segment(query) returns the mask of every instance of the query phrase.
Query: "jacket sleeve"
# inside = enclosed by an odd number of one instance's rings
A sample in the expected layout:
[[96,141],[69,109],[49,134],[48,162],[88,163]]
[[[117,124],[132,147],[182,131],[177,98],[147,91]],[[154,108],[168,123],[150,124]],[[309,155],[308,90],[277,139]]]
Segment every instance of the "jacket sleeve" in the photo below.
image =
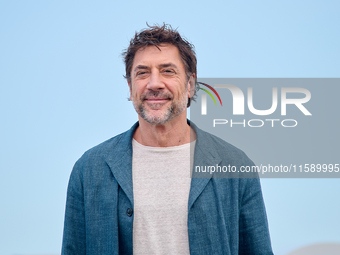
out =
[[266,212],[262,195],[261,187],[259,178],[247,178],[245,179],[240,179],[240,181],[245,182],[245,187],[243,195],[242,193],[241,203],[239,223],[239,254],[263,255],[267,255],[273,254],[271,244],[267,220]]
[[86,242],[85,219],[84,200],[83,183],[81,173],[81,169],[79,160],[75,165],[72,171],[69,181],[67,193],[67,197],[65,215],[64,227],[62,249],[61,255],[79,255],[86,254]]

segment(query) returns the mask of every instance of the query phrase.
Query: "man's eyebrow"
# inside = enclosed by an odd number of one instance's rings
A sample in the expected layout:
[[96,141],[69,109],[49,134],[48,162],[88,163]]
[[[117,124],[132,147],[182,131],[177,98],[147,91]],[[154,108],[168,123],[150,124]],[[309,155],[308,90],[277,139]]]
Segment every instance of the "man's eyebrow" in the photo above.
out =
[[163,64],[158,65],[160,66],[158,67],[163,68],[171,67],[177,69],[177,66],[175,64],[171,63],[167,63]]
[[149,69],[149,67],[144,65],[139,65],[135,67],[133,71],[135,72],[140,69]]
[[[171,63],[163,63],[165,64],[161,64],[157,67],[160,68],[164,68],[171,67],[177,69],[177,66],[175,64]],[[150,67],[148,66],[143,65],[139,65],[135,67],[133,71],[134,72],[138,71],[136,70],[145,69],[150,69]]]

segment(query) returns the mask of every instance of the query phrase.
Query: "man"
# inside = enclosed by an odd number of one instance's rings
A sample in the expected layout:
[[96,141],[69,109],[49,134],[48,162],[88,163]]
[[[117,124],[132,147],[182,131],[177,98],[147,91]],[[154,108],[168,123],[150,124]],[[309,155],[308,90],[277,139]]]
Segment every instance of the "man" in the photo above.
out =
[[[170,27],[163,25],[162,27],[154,26],[135,35],[125,53],[126,76],[130,91],[130,97],[137,112],[139,121],[128,131],[113,138],[87,151],[76,163],[70,177],[67,197],[62,254],[221,254],[272,254],[265,210],[258,178],[206,178],[190,178],[191,169],[190,160],[195,165],[221,165],[227,163],[238,167],[253,164],[244,153],[224,141],[202,131],[187,120],[187,108],[195,95],[196,75],[196,57],[192,46]],[[190,153],[190,148],[194,149],[194,153]]]

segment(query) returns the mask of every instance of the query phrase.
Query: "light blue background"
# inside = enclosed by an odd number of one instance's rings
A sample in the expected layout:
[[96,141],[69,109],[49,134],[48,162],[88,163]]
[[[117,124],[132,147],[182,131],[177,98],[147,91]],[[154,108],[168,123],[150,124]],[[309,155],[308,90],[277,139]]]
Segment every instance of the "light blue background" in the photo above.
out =
[[[0,153],[0,206],[0,255],[25,254],[60,253],[67,183],[72,166],[85,150],[129,128],[138,119],[131,104],[128,100],[128,88],[123,76],[124,66],[120,55],[134,33],[149,24],[167,22],[177,29],[196,46],[198,61],[198,77],[339,77],[340,57],[339,44],[340,5],[338,1],[231,1],[167,1],[128,1],[124,3],[116,1],[2,1],[0,3]],[[340,241],[339,204],[340,179],[263,179],[262,183],[269,221],[274,254],[283,255],[296,248],[315,243]]]

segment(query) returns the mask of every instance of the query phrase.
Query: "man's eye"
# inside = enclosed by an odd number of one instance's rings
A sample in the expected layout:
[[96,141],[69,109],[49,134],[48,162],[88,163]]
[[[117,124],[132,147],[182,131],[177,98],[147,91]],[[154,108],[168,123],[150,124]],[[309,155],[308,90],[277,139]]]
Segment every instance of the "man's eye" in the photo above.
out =
[[163,72],[166,74],[174,74],[175,73],[174,70],[170,69],[165,69]]
[[138,71],[136,75],[139,76],[144,75],[148,72],[144,71],[139,71],[139,73]]

